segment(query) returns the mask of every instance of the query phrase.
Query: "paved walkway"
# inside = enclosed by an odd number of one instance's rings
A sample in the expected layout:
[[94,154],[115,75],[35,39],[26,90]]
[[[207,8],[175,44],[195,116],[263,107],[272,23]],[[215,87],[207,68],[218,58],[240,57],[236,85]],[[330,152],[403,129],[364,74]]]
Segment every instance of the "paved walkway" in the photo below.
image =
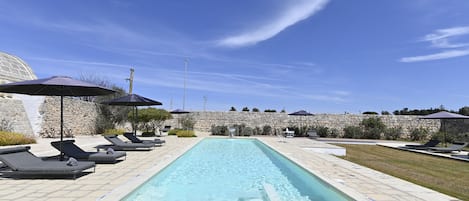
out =
[[[0,178],[0,200],[117,200],[124,196],[193,146],[209,134],[197,132],[197,135],[202,137],[192,138],[179,138],[172,136],[163,137],[167,143],[163,146],[150,151],[127,152],[127,160],[115,164],[98,164],[95,172],[81,177],[75,180],[63,179],[16,179]],[[278,151],[324,180],[355,198],[359,200],[374,200],[378,201],[397,200],[441,200],[447,201],[456,199],[434,191],[352,163],[330,155],[313,152],[304,148],[319,146],[328,146],[316,141],[303,138],[292,138],[280,143],[278,137],[259,137],[257,138]],[[107,144],[103,137],[99,136],[76,137],[76,143],[83,148],[90,151],[95,151],[93,147],[99,144]],[[58,154],[50,145],[50,139],[40,139],[38,144],[32,145],[31,151],[38,156],[47,156]]]

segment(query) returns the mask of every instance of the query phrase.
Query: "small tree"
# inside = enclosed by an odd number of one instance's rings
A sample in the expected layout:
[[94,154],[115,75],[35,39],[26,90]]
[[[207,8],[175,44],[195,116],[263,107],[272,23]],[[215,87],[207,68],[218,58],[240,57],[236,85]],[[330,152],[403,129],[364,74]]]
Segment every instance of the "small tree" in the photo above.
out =
[[157,129],[161,129],[165,120],[170,119],[172,118],[171,114],[167,111],[163,109],[149,108],[144,108],[146,109],[141,109],[139,110],[138,119],[142,128],[146,130],[147,132],[150,131],[155,132],[156,130]]
[[357,126],[348,126],[343,129],[344,131],[344,138],[361,138],[363,136],[363,132],[361,128]]
[[265,135],[271,135],[272,133],[272,127],[269,125],[265,125],[264,127],[263,125],[262,134]]
[[259,112],[259,109],[254,107],[252,110],[252,112]]
[[244,112],[249,112],[250,111],[248,107],[245,107],[241,110]]
[[410,136],[411,140],[416,141],[422,140],[426,138],[428,134],[428,130],[424,128],[413,128],[410,133]]
[[397,140],[400,136],[402,132],[402,127],[395,127],[393,128],[388,128],[384,130],[384,139],[389,140]]
[[364,133],[363,138],[372,139],[379,139],[381,135],[384,131],[386,127],[384,123],[381,120],[381,118],[374,117],[370,117],[372,118],[363,119],[360,125],[364,127]]
[[232,106],[229,111],[237,111],[236,108]]
[[182,130],[193,130],[196,123],[196,121],[192,115],[184,115],[184,116],[178,119],[178,123],[182,126]]

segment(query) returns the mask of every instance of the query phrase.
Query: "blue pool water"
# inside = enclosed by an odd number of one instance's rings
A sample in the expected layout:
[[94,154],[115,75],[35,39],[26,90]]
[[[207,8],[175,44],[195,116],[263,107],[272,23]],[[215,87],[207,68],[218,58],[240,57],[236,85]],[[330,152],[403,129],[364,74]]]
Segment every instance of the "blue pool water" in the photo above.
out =
[[244,139],[204,139],[190,150],[131,193],[124,200],[149,200],[182,201],[188,200],[195,201],[274,201],[278,200],[289,201],[331,200],[336,201],[351,199],[271,149],[258,140]]

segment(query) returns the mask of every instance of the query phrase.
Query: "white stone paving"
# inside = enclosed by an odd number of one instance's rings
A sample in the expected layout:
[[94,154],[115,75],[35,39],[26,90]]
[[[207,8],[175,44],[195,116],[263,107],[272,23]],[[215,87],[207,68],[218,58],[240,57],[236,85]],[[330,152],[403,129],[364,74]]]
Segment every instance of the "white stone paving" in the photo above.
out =
[[[67,179],[16,179],[0,178],[0,200],[117,200],[123,197],[185,152],[202,139],[208,137],[207,133],[196,132],[201,137],[193,138],[178,138],[174,136],[167,136],[163,138],[168,142],[164,146],[156,148],[152,151],[127,152],[127,160],[114,164],[97,164],[95,172],[81,177],[75,180]],[[260,140],[327,182],[358,200],[388,201],[393,200],[435,200],[448,201],[457,199],[414,184],[326,154],[305,150],[304,147],[327,147],[328,145],[320,144],[316,141],[303,138],[292,138],[280,143],[278,137],[256,137]],[[79,146],[90,151],[95,151],[93,147],[99,144],[108,144],[102,136],[81,136],[74,139]],[[49,145],[51,139],[40,139],[37,144],[31,145],[31,152],[39,156],[50,156],[59,153]]]

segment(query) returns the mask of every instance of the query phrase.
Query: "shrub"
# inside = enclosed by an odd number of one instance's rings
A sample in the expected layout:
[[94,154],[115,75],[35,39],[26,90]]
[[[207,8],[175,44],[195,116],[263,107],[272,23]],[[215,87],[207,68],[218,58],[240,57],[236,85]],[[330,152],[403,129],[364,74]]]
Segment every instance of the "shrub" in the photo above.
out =
[[249,136],[253,135],[253,129],[250,127],[245,127],[242,131],[241,129],[240,135],[243,136]]
[[34,138],[30,137],[28,137],[22,134],[4,131],[0,131],[0,146],[12,145],[16,145],[29,144],[36,143],[36,141]]
[[437,139],[441,141],[442,142],[452,143],[456,141],[454,135],[448,135],[448,133],[446,133],[446,137],[444,132],[436,132],[438,133],[434,133],[434,136],[433,134],[432,139]]
[[123,129],[107,129],[101,134],[106,135],[121,135],[125,133],[125,130]]
[[194,134],[196,133],[192,130],[179,130],[179,132],[178,130],[176,134],[177,136],[178,137],[198,137]]
[[384,123],[381,120],[381,118],[375,117],[371,117],[369,118],[361,120],[363,121],[359,124],[364,127],[363,136],[362,134],[361,138],[370,139],[379,139],[381,135],[384,131],[386,127]]
[[228,127],[226,126],[218,126],[212,125],[212,130],[211,128],[212,135],[227,135],[229,134],[228,129]]
[[328,129],[330,128],[322,126],[318,126],[316,129],[316,131],[320,138],[321,137],[327,137],[328,135]]
[[272,127],[269,125],[265,125],[264,127],[263,125],[262,134],[263,135],[271,135],[272,133]]
[[212,135],[227,135],[229,134],[228,127],[226,126],[218,126],[212,125],[211,130]]
[[252,112],[259,112],[259,109],[258,108],[254,108],[253,107]]
[[11,122],[9,120],[3,119],[0,122],[0,131],[4,131],[11,132],[13,130],[13,126]]
[[168,131],[168,135],[177,135],[177,132],[181,130],[182,129],[172,129]]
[[274,109],[265,109],[264,112],[276,113],[275,112],[277,111]]
[[331,129],[330,130],[330,131],[328,135],[328,137],[335,138],[337,138],[339,135],[339,130],[335,129],[337,128],[333,128]]
[[344,138],[361,138],[363,136],[363,132],[361,128],[357,126],[348,126],[343,129],[344,131]]
[[382,115],[390,115],[390,112],[386,111],[382,111],[381,114]]
[[424,128],[413,128],[410,133],[410,136],[411,140],[416,141],[418,141],[426,139],[428,134],[428,130]]
[[259,127],[255,127],[253,130],[253,135],[261,135],[262,133],[262,129]]
[[373,111],[366,111],[361,114],[368,115],[378,115],[378,113]]
[[250,111],[248,107],[245,107],[241,110],[245,112],[249,112]]
[[186,115],[183,117],[181,117],[178,121],[181,126],[182,126],[182,130],[193,130],[194,126],[196,122],[196,121],[192,115]]
[[229,111],[237,111],[236,108],[232,106]]
[[389,140],[397,140],[400,136],[402,132],[402,127],[396,127],[392,128],[389,128],[385,129],[384,134],[384,139]]

